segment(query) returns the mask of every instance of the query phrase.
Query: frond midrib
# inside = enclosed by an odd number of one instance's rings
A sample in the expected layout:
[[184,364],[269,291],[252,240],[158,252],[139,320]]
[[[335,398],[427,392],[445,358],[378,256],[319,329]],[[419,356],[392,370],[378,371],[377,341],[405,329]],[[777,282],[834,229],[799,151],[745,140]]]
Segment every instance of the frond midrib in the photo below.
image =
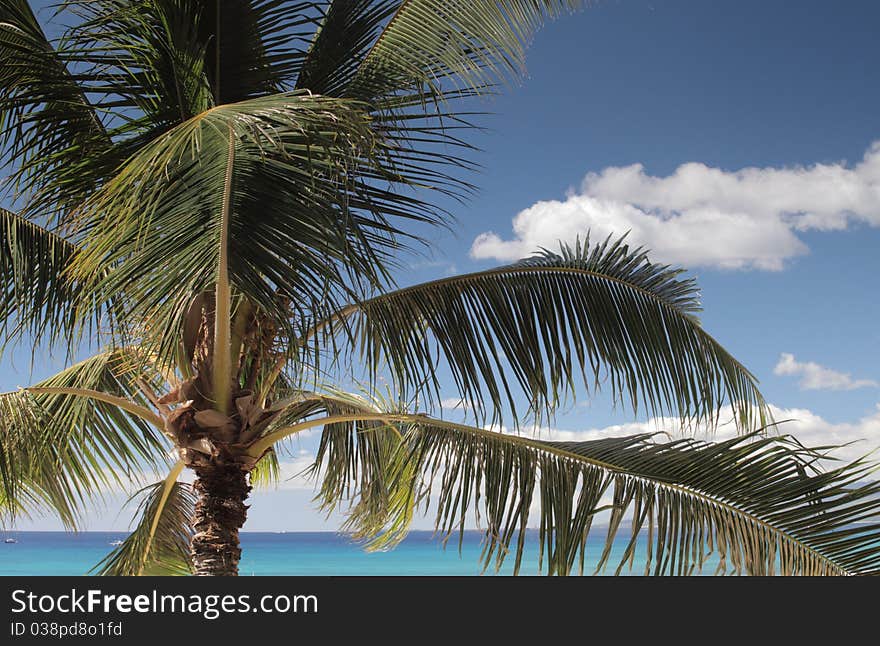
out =
[[[675,491],[704,504],[712,504],[730,512],[775,534],[784,541],[795,544],[798,548],[813,555],[837,571],[848,575],[852,573],[842,566],[838,565],[832,558],[825,555],[805,543],[790,532],[767,522],[750,512],[730,503],[718,496],[693,487],[667,482],[662,479],[636,474],[618,467],[609,468],[602,465],[601,461],[593,461],[598,468],[603,468],[636,480],[669,490]],[[573,462],[592,461],[583,456],[563,450],[555,450],[558,456]]]
[[34,222],[28,218],[20,214],[0,206],[0,217],[9,219],[21,226],[24,226],[35,232],[52,239],[56,243],[65,248],[65,250],[71,253],[75,253],[81,249],[80,246],[51,229],[42,226]]
[[398,8],[377,37],[371,46],[369,50],[362,59],[354,75],[355,79],[359,77],[367,65],[372,56],[381,43],[384,42],[385,35],[398,19],[406,7],[410,4],[412,0],[403,0]]
[[633,472],[606,462],[561,449],[549,442],[514,436],[439,420],[430,420],[434,424],[455,426],[457,430],[478,434],[495,439],[501,437],[515,444],[523,444],[537,450],[544,450],[575,463],[587,463],[597,468],[662,488],[676,491],[704,503],[711,503],[729,511],[772,532],[781,538],[816,556],[836,570],[847,574],[851,574],[848,570],[837,564],[829,557],[816,550],[785,530],[763,520],[752,513],[734,505],[713,494],[702,491],[694,487],[667,482],[659,477],[654,478]]

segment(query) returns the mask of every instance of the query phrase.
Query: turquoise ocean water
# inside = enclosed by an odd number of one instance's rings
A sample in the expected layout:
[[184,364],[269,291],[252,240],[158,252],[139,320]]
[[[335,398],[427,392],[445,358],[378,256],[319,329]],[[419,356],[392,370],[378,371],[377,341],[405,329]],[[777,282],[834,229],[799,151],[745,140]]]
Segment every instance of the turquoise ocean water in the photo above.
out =
[[[386,552],[368,553],[348,536],[326,532],[296,532],[280,533],[242,532],[241,537],[243,557],[240,567],[240,575],[402,575],[421,576],[444,575],[481,575],[480,555],[482,535],[478,532],[466,532],[462,551],[459,555],[457,536],[446,547],[430,532],[414,531],[397,547]],[[12,544],[0,542],[0,575],[84,575],[112,549],[111,541],[124,539],[127,534],[118,532],[83,532],[78,534],[59,532],[2,532],[0,538],[14,537],[19,542]],[[538,554],[536,533],[529,533],[521,574],[538,574]],[[588,543],[586,563],[594,565],[601,554],[604,537],[598,532]],[[644,574],[644,547],[636,551],[632,574]],[[619,537],[615,544],[615,553],[622,554],[627,541]],[[501,574],[511,574],[512,559],[501,569]],[[612,565],[607,573],[614,573]]]

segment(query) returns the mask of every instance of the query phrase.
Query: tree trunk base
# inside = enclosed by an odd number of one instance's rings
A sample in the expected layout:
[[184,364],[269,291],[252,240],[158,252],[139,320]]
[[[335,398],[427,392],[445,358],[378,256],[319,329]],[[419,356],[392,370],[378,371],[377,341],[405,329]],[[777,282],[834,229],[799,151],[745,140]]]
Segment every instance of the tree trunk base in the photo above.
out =
[[247,474],[236,464],[210,464],[194,467],[197,478],[194,487],[199,498],[195,508],[194,525],[195,533],[192,540],[191,551],[195,576],[237,576],[241,550],[239,544],[239,530],[246,520],[248,506],[244,504],[251,489],[247,481]]

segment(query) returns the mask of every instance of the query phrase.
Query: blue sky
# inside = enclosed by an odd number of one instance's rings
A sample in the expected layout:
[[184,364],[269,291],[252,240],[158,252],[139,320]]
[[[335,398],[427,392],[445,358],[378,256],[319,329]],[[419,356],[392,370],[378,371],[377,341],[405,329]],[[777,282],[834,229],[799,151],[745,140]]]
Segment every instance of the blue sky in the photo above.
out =
[[[539,32],[529,52],[527,79],[493,100],[474,107],[495,113],[479,120],[489,131],[470,134],[483,170],[471,179],[481,190],[466,206],[449,205],[459,218],[454,232],[437,232],[431,258],[407,259],[399,281],[406,283],[483,269],[509,260],[556,236],[572,239],[586,230],[630,232],[631,239],[657,251],[656,258],[690,268],[703,289],[705,327],[757,375],[766,398],[786,416],[798,419],[784,428],[812,444],[864,440],[843,455],[853,456],[880,445],[880,315],[875,278],[880,271],[880,155],[880,93],[879,3],[851,0],[837,2],[766,0],[617,0],[562,19]],[[294,478],[279,491],[254,494],[247,530],[334,529],[337,520],[326,523],[309,507],[310,491]],[[634,432],[650,425],[599,400],[563,411],[548,434],[590,438],[612,424]],[[129,516],[112,505],[91,515],[90,529],[125,528]],[[19,359],[15,370],[5,356],[0,384],[5,388],[27,384],[26,360]],[[306,463],[317,438],[304,438],[286,467],[290,476]],[[55,520],[40,519],[19,528],[56,528]]]

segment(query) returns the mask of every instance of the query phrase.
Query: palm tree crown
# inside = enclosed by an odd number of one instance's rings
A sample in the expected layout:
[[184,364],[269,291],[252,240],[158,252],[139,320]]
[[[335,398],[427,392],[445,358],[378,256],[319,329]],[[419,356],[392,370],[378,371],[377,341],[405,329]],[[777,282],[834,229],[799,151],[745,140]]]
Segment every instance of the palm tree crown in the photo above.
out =
[[[32,387],[0,396],[0,509],[10,516],[49,508],[72,528],[87,501],[145,464],[168,468],[168,476],[141,491],[138,518],[128,539],[99,565],[104,573],[188,572],[235,575],[249,490],[277,478],[279,451],[299,431],[322,429],[315,469],[323,508],[348,504],[348,528],[378,547],[400,540],[419,506],[433,500],[438,527],[449,536],[479,507],[486,521],[485,564],[520,561],[532,502],[540,504],[540,536],[549,574],[580,570],[592,519],[604,509],[609,513],[608,545],[629,516],[627,560],[647,530],[651,572],[691,572],[713,548],[726,566],[751,573],[861,573],[878,568],[876,513],[878,484],[862,482],[873,467],[862,461],[823,471],[814,468],[818,454],[787,439],[751,434],[771,422],[754,377],[699,325],[696,284],[620,240],[570,241],[512,265],[398,289],[392,277],[401,250],[427,243],[415,231],[448,224],[451,216],[432,202],[433,196],[467,197],[470,145],[458,134],[470,127],[461,99],[484,94],[521,71],[525,42],[544,20],[581,6],[579,0],[101,0],[61,2],[59,10],[69,28],[50,39],[26,0],[0,1],[0,124],[10,210],[0,209],[0,314],[7,344],[22,340],[65,349],[71,358],[85,346],[102,350]],[[635,436],[577,443],[548,442],[488,429],[504,421],[551,413],[577,389],[602,389],[637,410],[710,427],[728,405],[743,436],[720,443]],[[434,418],[442,364],[477,422],[475,427]],[[370,384],[387,377],[393,397],[354,396],[329,385],[354,362]],[[194,487],[177,482],[184,468],[196,473]]]

